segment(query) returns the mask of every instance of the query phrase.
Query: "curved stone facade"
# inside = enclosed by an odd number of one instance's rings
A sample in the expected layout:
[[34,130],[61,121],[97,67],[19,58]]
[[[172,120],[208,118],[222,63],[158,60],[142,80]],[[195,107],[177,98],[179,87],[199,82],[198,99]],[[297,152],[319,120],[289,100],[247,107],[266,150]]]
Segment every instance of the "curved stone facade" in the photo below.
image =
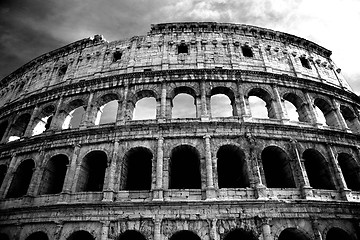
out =
[[[180,239],[223,240],[240,239],[325,239],[360,239],[360,98],[353,93],[330,57],[330,51],[314,43],[292,35],[252,26],[206,22],[202,23],[177,23],[152,25],[149,34],[109,43],[97,34],[94,38],[81,40],[38,57],[0,81],[0,239],[39,239],[121,239],[175,240]],[[175,99],[181,95],[190,97],[194,103],[191,109],[185,111],[185,117],[174,112],[176,106]],[[153,102],[151,117],[135,118],[139,102],[145,99]],[[229,101],[230,115],[223,116],[221,107],[216,112],[215,96],[221,96]],[[266,117],[255,117],[260,108],[254,107],[253,98],[262,100]],[[296,109],[297,119],[293,119],[289,109],[289,104]]]

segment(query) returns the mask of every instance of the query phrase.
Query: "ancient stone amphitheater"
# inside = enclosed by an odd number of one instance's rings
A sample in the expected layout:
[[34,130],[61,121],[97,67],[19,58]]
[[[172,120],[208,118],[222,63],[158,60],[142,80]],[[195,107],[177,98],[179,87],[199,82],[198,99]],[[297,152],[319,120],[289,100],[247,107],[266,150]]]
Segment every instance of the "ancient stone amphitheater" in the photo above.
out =
[[[34,59],[0,81],[0,239],[40,240],[51,239],[72,240],[76,239],[119,240],[233,240],[237,239],[322,240],[360,240],[360,99],[350,88],[330,57],[331,51],[305,39],[277,31],[246,25],[207,22],[203,23],[174,23],[153,25],[147,36],[137,36],[124,40],[108,42],[99,35],[75,42]],[[181,108],[190,98],[190,104],[185,110]]]

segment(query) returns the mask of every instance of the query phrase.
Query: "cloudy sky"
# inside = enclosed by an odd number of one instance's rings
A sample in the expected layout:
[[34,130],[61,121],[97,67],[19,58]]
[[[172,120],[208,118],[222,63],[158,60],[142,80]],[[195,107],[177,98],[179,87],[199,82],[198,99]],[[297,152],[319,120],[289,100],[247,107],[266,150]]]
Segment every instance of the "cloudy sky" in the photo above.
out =
[[32,59],[42,54],[83,38],[87,38],[96,34],[102,34],[109,41],[126,38],[136,35],[144,35],[150,28],[151,23],[186,21],[212,21],[249,24],[289,33],[311,40],[333,51],[332,58],[345,76],[355,92],[360,95],[360,64],[357,58],[360,54],[360,0],[354,0],[228,0],[167,0],[50,0],[0,0],[0,78],[4,77]]

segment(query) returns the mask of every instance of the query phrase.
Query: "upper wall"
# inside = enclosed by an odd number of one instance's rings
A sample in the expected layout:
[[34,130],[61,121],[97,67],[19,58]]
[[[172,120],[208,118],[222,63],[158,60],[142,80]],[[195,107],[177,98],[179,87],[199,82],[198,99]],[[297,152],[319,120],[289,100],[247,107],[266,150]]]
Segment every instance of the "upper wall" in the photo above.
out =
[[[252,26],[235,24],[220,24],[211,22],[203,23],[173,23],[152,25],[150,32],[145,36],[134,37],[124,40],[108,42],[99,35],[78,41],[43,55],[33,60],[0,81],[0,85],[5,87],[0,89],[0,107],[34,93],[75,82],[101,77],[126,73],[175,69],[204,69],[215,68],[248,70],[269,72],[303,78],[324,83],[350,91],[352,90],[330,58],[330,51],[314,43],[292,35],[271,30]],[[253,56],[247,56],[243,51],[244,47],[250,48]]]

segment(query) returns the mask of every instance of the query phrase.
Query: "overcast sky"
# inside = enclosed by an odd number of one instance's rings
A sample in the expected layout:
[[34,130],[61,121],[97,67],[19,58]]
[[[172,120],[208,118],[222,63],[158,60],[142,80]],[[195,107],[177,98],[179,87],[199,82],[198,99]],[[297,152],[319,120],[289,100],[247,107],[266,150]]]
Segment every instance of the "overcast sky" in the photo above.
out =
[[13,0],[0,0],[0,78],[4,77],[32,59],[42,54],[81,39],[101,34],[109,41],[126,38],[136,35],[144,35],[150,28],[151,23],[186,21],[211,21],[249,24],[289,33],[305,38],[333,51],[332,58],[345,76],[355,92],[360,95],[360,66],[358,58],[360,54],[360,0],[232,0],[228,1],[222,0],[147,0]]

